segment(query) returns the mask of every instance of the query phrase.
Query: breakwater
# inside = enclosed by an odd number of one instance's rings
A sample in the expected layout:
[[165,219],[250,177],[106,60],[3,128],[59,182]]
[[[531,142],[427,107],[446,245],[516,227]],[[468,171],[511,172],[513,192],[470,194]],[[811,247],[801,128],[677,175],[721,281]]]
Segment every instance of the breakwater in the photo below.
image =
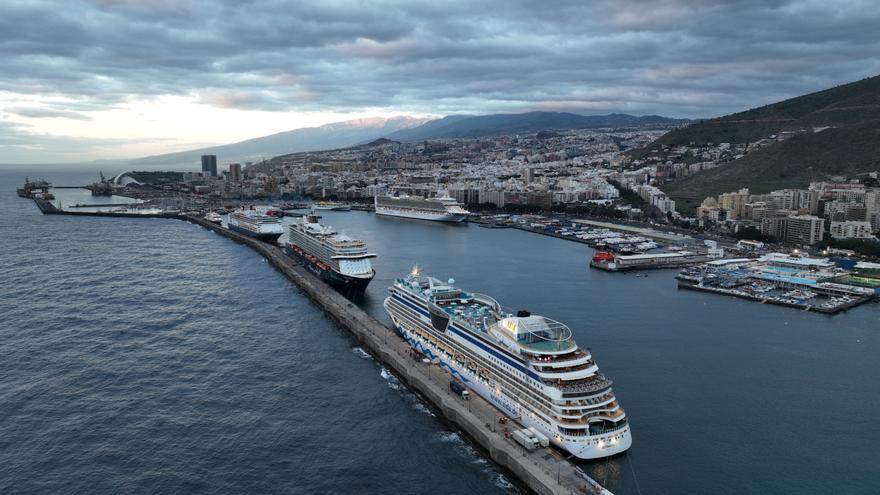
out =
[[450,392],[448,387],[450,376],[436,365],[424,363],[415,359],[408,345],[395,332],[372,317],[330,287],[314,277],[277,247],[229,230],[195,216],[180,216],[180,218],[209,229],[234,241],[252,248],[264,256],[266,260],[293,282],[340,327],[347,331],[361,346],[391,370],[414,391],[439,412],[443,419],[466,435],[496,463],[514,476],[533,492],[542,494],[610,493],[589,477],[579,468],[552,449],[526,451],[509,439],[505,439],[498,421],[502,415],[495,407],[477,396],[465,401]]
[[[92,216],[105,217],[153,218],[180,218],[180,214],[176,213],[168,213],[159,211],[141,212],[126,211],[121,212],[115,211],[77,211],[61,209],[53,205],[51,201],[35,198],[33,200],[41,213],[48,215]],[[95,205],[84,205],[83,206],[92,207]],[[124,208],[127,205],[117,205]]]

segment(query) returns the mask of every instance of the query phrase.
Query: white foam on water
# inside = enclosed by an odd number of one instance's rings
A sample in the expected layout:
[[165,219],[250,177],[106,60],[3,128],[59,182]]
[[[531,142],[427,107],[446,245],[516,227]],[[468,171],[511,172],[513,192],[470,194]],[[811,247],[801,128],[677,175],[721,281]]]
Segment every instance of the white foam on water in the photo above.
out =
[[506,478],[503,474],[499,473],[495,473],[492,479],[493,484],[505,490],[510,491],[517,492],[514,485],[508,480]]
[[382,367],[380,374],[387,382],[388,386],[392,389],[397,390],[401,390],[402,388],[397,378],[386,369]]
[[358,356],[364,359],[372,359],[372,356],[360,347],[356,347],[358,346],[352,348],[352,352],[356,354]]
[[427,406],[419,402],[417,402],[413,404],[414,409],[419,412],[433,417],[434,415]]
[[440,441],[447,443],[459,443],[463,442],[461,438],[457,433],[453,432],[446,431],[440,433],[439,436]]

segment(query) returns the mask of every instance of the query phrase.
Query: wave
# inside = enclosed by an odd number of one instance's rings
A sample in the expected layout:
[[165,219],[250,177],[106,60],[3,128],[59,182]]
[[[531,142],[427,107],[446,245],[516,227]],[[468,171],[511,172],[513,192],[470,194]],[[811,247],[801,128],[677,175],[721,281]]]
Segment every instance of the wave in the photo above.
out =
[[352,352],[356,354],[358,356],[364,359],[372,359],[372,356],[368,353],[362,348],[358,346],[352,348]]
[[439,437],[439,441],[446,443],[464,443],[460,436],[455,432],[447,431],[443,431],[445,432],[440,432]]

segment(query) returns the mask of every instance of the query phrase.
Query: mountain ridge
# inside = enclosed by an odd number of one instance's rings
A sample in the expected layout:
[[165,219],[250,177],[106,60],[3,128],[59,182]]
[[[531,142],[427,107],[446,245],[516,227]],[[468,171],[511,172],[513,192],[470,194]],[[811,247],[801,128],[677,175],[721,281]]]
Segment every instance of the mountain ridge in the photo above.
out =
[[320,126],[295,129],[249,139],[234,143],[146,157],[125,161],[131,165],[152,164],[158,163],[197,164],[202,154],[215,154],[224,163],[239,161],[257,161],[261,158],[269,159],[274,156],[294,152],[316,151],[347,147],[381,138],[392,132],[409,127],[421,125],[429,119],[400,116],[385,118],[366,118],[331,123]]
[[535,112],[476,115],[452,115],[430,121],[417,127],[397,131],[385,137],[398,141],[409,142],[430,139],[474,138],[510,134],[523,134],[556,129],[580,129],[618,127],[639,127],[653,125],[680,125],[691,121],[687,119],[675,119],[655,115],[637,116],[619,113],[613,113],[601,115],[583,115],[566,112]]
[[747,144],[789,132],[791,137],[768,144],[726,164],[662,185],[661,189],[676,201],[679,210],[690,213],[704,198],[746,187],[756,194],[787,187],[807,187],[811,181],[826,179],[833,176],[851,176],[880,169],[880,76],[875,76],[756,108],[692,124],[669,132],[645,147],[630,154],[634,158],[643,158],[658,150],[693,143],[698,146],[714,143]]
[[880,118],[880,75],[791,98],[759,107],[711,119],[702,120],[669,132],[642,149],[634,152],[633,156],[639,158],[659,146],[687,145],[692,142],[698,145],[725,142],[747,143],[756,141],[784,131],[790,131],[812,127],[843,126]]

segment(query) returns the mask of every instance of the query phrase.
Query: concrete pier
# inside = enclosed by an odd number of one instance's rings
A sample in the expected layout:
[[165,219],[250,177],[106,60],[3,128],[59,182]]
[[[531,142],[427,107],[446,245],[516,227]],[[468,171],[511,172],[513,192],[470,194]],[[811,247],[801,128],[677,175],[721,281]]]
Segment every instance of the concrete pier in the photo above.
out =
[[469,400],[463,400],[449,390],[450,375],[438,366],[415,360],[410,348],[398,334],[359,308],[350,301],[306,271],[278,247],[229,230],[195,216],[182,216],[181,218],[216,232],[236,242],[250,246],[266,258],[270,263],[298,286],[315,304],[321,308],[342,328],[349,332],[359,344],[441,414],[443,419],[467,436],[495,462],[517,478],[520,483],[540,495],[561,494],[611,494],[556,450],[549,448],[527,451],[503,435],[503,425],[498,424],[502,413],[474,393]]

